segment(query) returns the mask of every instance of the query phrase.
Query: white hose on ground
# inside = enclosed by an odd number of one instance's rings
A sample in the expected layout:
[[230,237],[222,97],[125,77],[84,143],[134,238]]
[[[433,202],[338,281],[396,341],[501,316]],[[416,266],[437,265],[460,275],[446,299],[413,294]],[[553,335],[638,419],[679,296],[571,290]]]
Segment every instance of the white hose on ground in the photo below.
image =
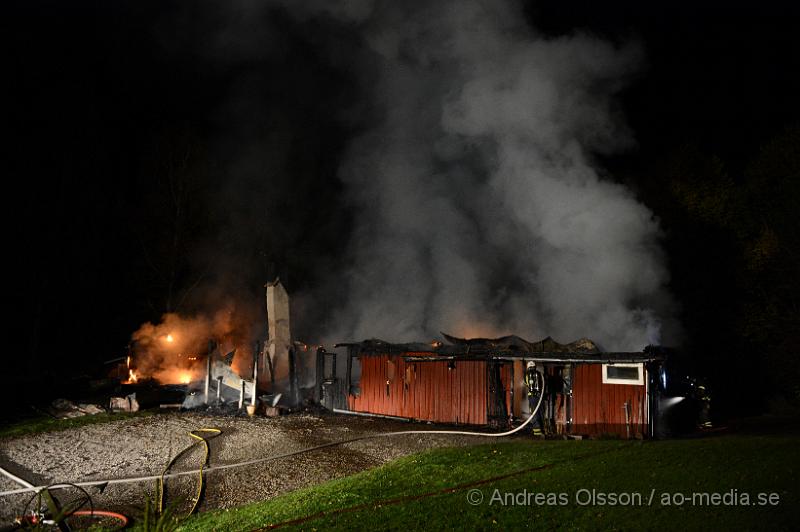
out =
[[0,473],[7,477],[16,483],[29,489],[36,489],[32,484],[25,480],[11,473],[4,468],[0,467]]
[[[541,405],[544,394],[540,394],[537,404],[527,419],[517,428],[501,433],[487,433],[464,431],[442,430],[415,430],[377,433],[324,444],[300,450],[247,461],[204,468],[203,472],[208,473],[257,464],[289,457],[326,448],[363,440],[404,435],[422,434],[459,435],[487,437],[502,437],[509,436],[521,430],[533,420]],[[165,475],[153,475],[136,477],[76,482],[68,484],[83,487],[135,483],[153,480],[172,478],[188,475],[198,474],[200,469],[178,472]],[[46,486],[34,486],[12,490],[0,491],[0,497],[29,492],[38,491],[47,487],[55,489],[61,486],[67,488],[67,484],[57,484]]]
[[518,427],[509,431],[501,433],[485,433],[466,431],[434,430],[430,431],[403,431],[388,433],[376,434],[375,437],[382,436],[390,436],[408,434],[438,434],[461,435],[475,436],[492,437],[503,437],[511,435],[521,430],[533,420],[541,404],[544,394],[540,393],[539,399],[536,406],[527,419]]

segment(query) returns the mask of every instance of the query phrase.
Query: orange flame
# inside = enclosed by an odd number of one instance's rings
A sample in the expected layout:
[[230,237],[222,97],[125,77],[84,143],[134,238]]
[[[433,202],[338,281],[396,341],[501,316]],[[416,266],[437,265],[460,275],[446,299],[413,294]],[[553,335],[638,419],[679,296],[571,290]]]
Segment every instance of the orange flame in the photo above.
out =
[[138,376],[135,370],[131,369],[129,369],[129,376],[128,380],[124,381],[124,384],[132,384],[137,382],[138,380]]

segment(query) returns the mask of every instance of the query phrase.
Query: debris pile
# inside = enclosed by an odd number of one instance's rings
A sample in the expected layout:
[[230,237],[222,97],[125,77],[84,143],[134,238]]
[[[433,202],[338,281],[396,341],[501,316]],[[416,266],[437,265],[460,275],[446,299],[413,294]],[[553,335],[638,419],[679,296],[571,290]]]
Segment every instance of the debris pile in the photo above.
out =
[[87,415],[93,415],[106,412],[105,410],[97,405],[85,403],[75,403],[66,399],[60,398],[53,401],[47,411],[53,416],[59,419],[75,418]]

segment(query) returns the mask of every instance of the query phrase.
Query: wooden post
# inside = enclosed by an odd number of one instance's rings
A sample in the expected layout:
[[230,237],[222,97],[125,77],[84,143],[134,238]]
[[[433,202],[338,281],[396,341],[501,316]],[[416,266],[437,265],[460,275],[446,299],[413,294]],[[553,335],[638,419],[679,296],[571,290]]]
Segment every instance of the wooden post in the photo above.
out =
[[322,398],[322,391],[324,376],[324,348],[318,346],[316,353],[316,379],[315,394],[317,402],[321,402]]
[[515,380],[515,362],[513,359],[510,364],[510,401],[511,401],[509,417],[509,428],[514,420],[515,392],[516,383]]
[[251,401],[251,403],[254,407],[256,404],[256,400],[258,385],[258,364],[261,351],[260,348],[260,341],[256,341],[256,347],[254,359],[253,376],[253,391]]
[[344,392],[345,398],[351,394],[351,381],[353,350],[354,352],[353,346],[349,346],[347,349],[346,373],[345,378],[345,390]]
[[205,398],[205,404],[209,404],[209,398],[211,375],[211,360],[213,352],[214,344],[213,340],[209,340],[208,345],[207,357],[206,366],[205,393],[204,400]]

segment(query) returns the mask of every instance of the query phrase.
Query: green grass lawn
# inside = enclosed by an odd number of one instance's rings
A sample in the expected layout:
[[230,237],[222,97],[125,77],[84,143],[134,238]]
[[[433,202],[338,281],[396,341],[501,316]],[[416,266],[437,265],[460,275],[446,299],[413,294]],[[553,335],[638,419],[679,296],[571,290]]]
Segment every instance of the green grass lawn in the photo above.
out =
[[[704,529],[745,529],[798,530],[800,526],[800,504],[798,481],[798,438],[777,436],[725,436],[696,439],[648,442],[610,441],[537,441],[488,444],[476,447],[442,449],[406,457],[372,470],[229,511],[214,511],[193,516],[182,524],[181,531],[221,530],[234,532],[294,521],[286,526],[310,530],[347,529],[538,529]],[[665,495],[674,503],[681,502],[677,492],[689,498],[695,493],[734,494],[740,505],[692,505],[690,498],[681,505],[666,505]],[[642,505],[578,504],[576,496],[589,499],[593,489],[597,498],[604,494],[627,494],[635,504],[640,496]],[[496,495],[523,493],[519,498],[531,497],[532,505],[503,504]],[[760,493],[779,498],[777,505],[756,506]],[[535,504],[536,493],[546,494],[555,505]],[[484,502],[470,505],[467,497],[479,498],[478,490]],[[753,505],[741,506],[745,492]]]

